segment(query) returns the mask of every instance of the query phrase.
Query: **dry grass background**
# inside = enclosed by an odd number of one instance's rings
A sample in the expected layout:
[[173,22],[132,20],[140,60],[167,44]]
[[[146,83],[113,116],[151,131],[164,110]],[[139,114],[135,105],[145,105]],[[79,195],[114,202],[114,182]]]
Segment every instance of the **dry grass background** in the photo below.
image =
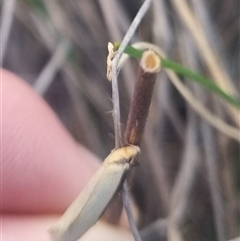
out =
[[[2,66],[21,76],[43,96],[59,117],[74,138],[103,159],[114,146],[111,93],[111,85],[106,78],[107,41],[121,41],[143,1],[91,0],[50,0],[6,0],[1,3],[1,58]],[[140,165],[134,169],[130,185],[133,197],[140,212],[139,227],[143,240],[165,240],[168,235],[168,240],[211,241],[215,240],[224,241],[239,236],[240,162],[239,143],[226,136],[211,126],[197,113],[191,107],[182,97],[169,80],[166,74],[163,70],[158,78],[150,113],[141,148]],[[153,5],[143,20],[132,41],[146,41],[158,45],[166,52],[168,57],[185,65],[194,70],[219,81],[218,85],[231,93],[239,94],[239,0],[215,0],[178,0],[154,0]],[[190,89],[194,97],[202,103],[223,121],[239,129],[239,113],[233,113],[229,107],[197,85],[187,80],[183,80],[186,88]],[[122,125],[124,130],[138,64],[132,60],[125,64],[119,78],[120,98]],[[190,14],[182,7],[189,6]],[[196,20],[199,25],[190,27]]]

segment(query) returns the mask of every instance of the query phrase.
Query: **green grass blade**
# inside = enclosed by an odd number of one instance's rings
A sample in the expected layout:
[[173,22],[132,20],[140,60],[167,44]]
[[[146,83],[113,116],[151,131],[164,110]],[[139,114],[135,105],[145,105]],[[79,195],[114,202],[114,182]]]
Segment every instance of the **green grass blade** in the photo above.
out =
[[[136,59],[140,59],[142,57],[143,51],[144,50],[137,49],[131,46],[132,45],[127,45],[124,52],[129,55],[129,56],[134,58]],[[117,51],[120,45],[120,43],[116,42],[114,44],[114,51]]]
[[[171,60],[163,58],[161,58],[162,67],[170,69],[181,76],[188,78],[190,80],[194,81],[198,83],[206,89],[216,94],[223,99],[235,107],[240,110],[240,100],[228,94],[216,85],[213,81],[213,80],[207,78],[199,74],[194,72],[187,68]],[[143,51],[144,50],[137,49],[133,47],[128,45],[125,50],[124,52],[130,56],[137,59],[140,59],[142,55]],[[117,50],[120,44],[118,43],[114,43],[114,49]]]
[[231,104],[236,107],[240,110],[240,100],[229,95],[216,85],[212,80],[205,77],[199,74],[194,72],[187,68],[171,60],[162,58],[162,66],[166,68],[168,68],[172,70],[176,73],[182,76],[194,81],[198,83],[208,90],[213,92],[224,99]]

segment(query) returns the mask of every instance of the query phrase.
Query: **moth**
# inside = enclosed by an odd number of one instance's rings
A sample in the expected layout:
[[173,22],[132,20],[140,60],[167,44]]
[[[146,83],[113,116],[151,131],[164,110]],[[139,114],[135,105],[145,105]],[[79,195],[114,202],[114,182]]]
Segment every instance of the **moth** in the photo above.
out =
[[138,146],[132,145],[112,150],[111,152],[104,161],[102,165],[97,171],[87,185],[58,221],[48,230],[51,236],[53,241],[76,241],[93,225],[94,225],[101,216],[114,195],[118,190],[126,176],[127,172],[132,164],[134,159],[140,151]]

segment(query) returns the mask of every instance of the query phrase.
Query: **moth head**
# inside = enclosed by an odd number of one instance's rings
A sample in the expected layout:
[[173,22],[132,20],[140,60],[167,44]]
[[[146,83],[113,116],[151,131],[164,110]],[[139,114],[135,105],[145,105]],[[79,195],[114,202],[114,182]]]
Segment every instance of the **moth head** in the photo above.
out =
[[105,162],[110,163],[117,163],[115,164],[127,163],[132,165],[134,159],[138,154],[140,152],[140,148],[137,146],[133,145],[129,145],[129,146],[124,147],[112,150],[112,151],[106,159]]

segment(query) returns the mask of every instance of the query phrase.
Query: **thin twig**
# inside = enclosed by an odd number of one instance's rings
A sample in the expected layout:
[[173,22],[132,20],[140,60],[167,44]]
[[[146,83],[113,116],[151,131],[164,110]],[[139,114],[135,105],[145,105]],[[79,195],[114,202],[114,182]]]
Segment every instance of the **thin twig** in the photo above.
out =
[[[115,147],[117,148],[121,146],[122,144],[121,126],[120,117],[119,97],[118,84],[117,78],[118,72],[117,70],[118,66],[119,60],[124,51],[125,48],[129,42],[136,30],[142,19],[148,10],[150,6],[151,2],[151,0],[146,0],[138,12],[128,30],[120,46],[116,55],[113,60],[112,65],[112,77],[113,75],[112,84],[112,90],[113,112],[114,127],[115,135]],[[130,210],[126,208],[126,211],[129,219],[129,223],[130,223],[133,235],[136,241],[140,241],[141,239],[135,223],[133,218],[129,211]],[[128,200],[127,187],[127,183],[128,182],[124,181],[123,188],[123,194],[122,192],[124,206],[127,207],[130,205],[124,201]]]
[[133,214],[131,208],[128,192],[128,187],[126,179],[123,184],[122,193],[122,197],[124,208],[125,208],[128,219],[132,232],[134,236],[135,241],[141,241],[141,238],[136,225],[135,223]]
[[120,116],[119,99],[118,84],[117,77],[118,73],[117,68],[118,70],[118,64],[122,54],[123,54],[125,48],[134,34],[136,30],[142,19],[148,10],[152,0],[146,0],[141,7],[129,28],[119,47],[118,51],[112,62],[112,77],[113,75],[112,84],[112,91],[113,111],[114,126],[115,134],[115,146],[116,148],[121,146],[122,145],[122,141]]

